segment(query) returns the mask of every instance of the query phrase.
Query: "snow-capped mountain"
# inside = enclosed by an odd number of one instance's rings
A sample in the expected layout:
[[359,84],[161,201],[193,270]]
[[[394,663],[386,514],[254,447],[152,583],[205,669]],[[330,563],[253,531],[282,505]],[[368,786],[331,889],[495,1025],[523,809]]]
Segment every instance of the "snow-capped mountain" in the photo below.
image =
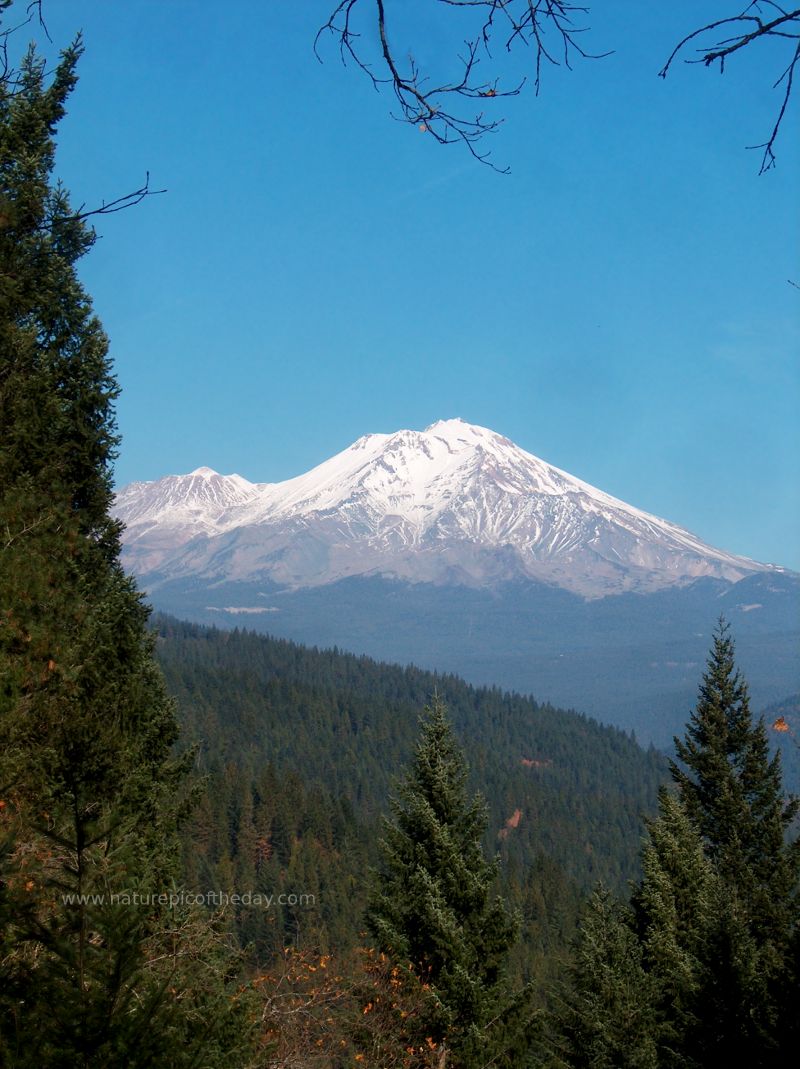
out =
[[453,419],[438,422],[424,430],[368,435],[305,474],[277,484],[253,484],[237,475],[223,476],[208,469],[125,487],[117,496],[116,513],[126,524],[124,539],[126,564],[153,589],[163,582],[192,576],[207,581],[266,581],[288,589],[318,586],[355,576],[391,577],[418,582],[479,587],[521,578],[539,581],[591,598],[631,591],[653,591],[707,577],[736,581],[771,567],[713,548],[684,529],[632,507],[541,460],[488,429]]

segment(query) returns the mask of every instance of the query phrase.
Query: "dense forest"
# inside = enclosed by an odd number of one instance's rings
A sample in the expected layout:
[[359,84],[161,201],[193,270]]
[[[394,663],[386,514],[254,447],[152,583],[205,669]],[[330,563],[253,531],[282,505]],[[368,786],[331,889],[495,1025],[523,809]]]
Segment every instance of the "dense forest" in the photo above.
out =
[[110,514],[118,390],[105,335],[76,269],[96,235],[53,175],[55,134],[76,81],[82,44],[74,42],[51,73],[31,49],[12,67],[7,31],[0,87],[0,1068],[141,1069],[435,1066],[439,1069],[551,1067],[786,1066],[799,1047],[800,845],[792,833],[798,803],[786,795],[780,756],[772,756],[764,722],[753,717],[728,627],[720,620],[690,720],[669,764],[624,734],[518,695],[241,632],[225,633],[162,618],[152,628],[144,600],[120,565],[120,530]]
[[580,896],[599,881],[622,894],[637,871],[642,816],[654,813],[658,786],[666,776],[666,761],[654,751],[643,752],[627,735],[582,716],[495,689],[474,688],[454,677],[380,664],[368,658],[307,648],[253,633],[220,631],[161,617],[157,620],[158,657],[169,691],[176,696],[185,746],[196,745],[196,767],[205,774],[202,801],[191,823],[187,850],[192,881],[198,885],[290,887],[314,894],[318,909],[288,909],[265,920],[243,910],[240,937],[260,954],[303,931],[303,939],[330,949],[352,945],[359,930],[381,814],[386,811],[391,783],[412,756],[421,711],[437,694],[448,710],[468,760],[470,787],[483,793],[489,809],[484,849],[502,854],[503,891],[524,916],[523,932],[515,963],[520,976],[551,975],[574,927]]

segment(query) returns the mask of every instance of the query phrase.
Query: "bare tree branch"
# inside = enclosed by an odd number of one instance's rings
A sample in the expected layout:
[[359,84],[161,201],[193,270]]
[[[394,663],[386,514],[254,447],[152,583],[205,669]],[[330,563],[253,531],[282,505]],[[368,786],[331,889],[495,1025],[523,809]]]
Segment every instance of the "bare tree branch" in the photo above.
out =
[[85,220],[93,216],[106,215],[121,211],[138,204],[148,197],[166,193],[166,189],[153,190],[149,189],[150,175],[147,170],[145,183],[138,189],[107,202],[103,201],[99,207],[87,210],[84,204],[74,213],[68,217],[74,220]]
[[[8,50],[9,40],[12,35],[31,23],[36,19],[48,40],[52,42],[44,17],[42,8],[43,0],[32,0],[28,4],[26,10],[26,17],[20,22],[0,31],[0,76],[4,81],[8,81],[10,76],[13,72],[9,63]],[[0,16],[11,4],[12,0],[0,0]]]
[[[318,59],[320,39],[328,34],[337,41],[342,64],[352,62],[368,75],[376,91],[389,84],[400,109],[393,117],[430,134],[439,144],[462,142],[476,159],[502,172],[479,147],[483,136],[496,132],[504,120],[493,110],[499,98],[519,95],[526,79],[507,86],[498,76],[482,77],[481,59],[493,61],[492,45],[498,42],[507,54],[518,45],[531,49],[534,93],[539,94],[545,65],[571,67],[579,59],[600,59],[611,53],[592,53],[581,44],[589,7],[569,0],[435,0],[439,4],[472,16],[471,29],[457,58],[460,64],[458,77],[433,81],[422,74],[413,54],[402,60],[393,46],[387,16],[392,0],[339,0],[327,22],[319,29],[313,46]],[[659,72],[665,78],[679,56],[695,46],[686,62],[718,67],[724,73],[726,60],[758,40],[768,40],[787,49],[785,64],[773,87],[782,91],[777,117],[766,141],[747,147],[763,150],[759,174],[775,165],[775,148],[792,94],[794,74],[800,60],[800,8],[789,9],[774,0],[752,0],[741,13],[706,23],[682,37]],[[472,111],[469,102],[480,100],[482,107]],[[400,12],[400,0],[392,10]]]
[[[711,22],[686,35],[676,46],[659,73],[664,79],[679,54],[692,42],[709,35],[715,37],[733,30],[732,36],[720,36],[709,46],[696,49],[697,55],[684,61],[688,63],[701,63],[708,68],[718,62],[720,73],[724,73],[726,59],[760,39],[774,39],[791,42],[791,58],[783,72],[774,84],[773,88],[783,87],[783,93],[776,120],[766,142],[746,147],[753,149],[764,149],[759,174],[763,174],[775,165],[774,148],[791,96],[795,68],[800,60],[800,8],[786,10],[772,0],[753,0],[741,14]],[[761,16],[767,11],[772,17],[767,19]]]
[[[52,231],[55,226],[70,222],[80,222],[96,216],[112,214],[134,206],[151,196],[166,193],[165,189],[154,190],[150,189],[150,175],[148,170],[143,186],[110,201],[102,201],[98,207],[87,209],[84,203],[77,211],[63,211],[51,210],[50,217],[37,228],[41,231]],[[24,19],[0,30],[0,80],[6,95],[13,96],[22,89],[19,71],[9,64],[9,40],[17,33],[35,20],[48,40],[52,41],[43,14],[43,0],[31,0],[27,5]],[[11,218],[0,209],[0,227],[4,228],[12,224]],[[0,17],[11,5],[12,0],[0,0]],[[42,74],[46,71],[43,59],[41,63]],[[80,34],[75,40],[80,43]]]
[[[415,126],[441,144],[461,142],[477,160],[505,174],[508,168],[498,168],[489,160],[490,152],[480,152],[476,144],[486,135],[496,132],[504,119],[490,117],[485,110],[499,99],[519,95],[526,79],[505,86],[498,78],[481,79],[478,69],[482,53],[491,60],[491,46],[496,33],[508,53],[518,44],[534,48],[534,89],[539,94],[543,63],[570,68],[576,58],[602,58],[587,51],[577,41],[583,29],[574,22],[588,13],[588,8],[562,0],[437,0],[442,5],[479,13],[458,57],[460,68],[458,77],[433,83],[423,76],[412,54],[401,64],[391,44],[386,15],[389,0],[341,0],[318,32],[314,44],[315,55],[321,59],[318,48],[322,35],[329,34],[337,40],[342,63],[353,62],[367,74],[376,90],[386,83],[392,87],[400,112],[392,117]],[[379,42],[379,54],[375,57],[384,75],[378,77],[361,33],[353,27],[357,10],[370,17],[370,27]],[[464,101],[481,101],[482,107],[473,111]]]
[[[140,188],[109,201],[102,201],[98,207],[87,209],[84,203],[76,210],[72,210],[58,200],[51,204],[44,219],[34,228],[37,232],[52,234],[64,226],[85,221],[96,216],[109,215],[137,205],[149,197],[165,193],[167,189],[151,190],[149,186],[150,176],[147,171],[145,182]],[[13,214],[5,215],[0,209],[0,228],[9,228],[13,230],[14,224]]]

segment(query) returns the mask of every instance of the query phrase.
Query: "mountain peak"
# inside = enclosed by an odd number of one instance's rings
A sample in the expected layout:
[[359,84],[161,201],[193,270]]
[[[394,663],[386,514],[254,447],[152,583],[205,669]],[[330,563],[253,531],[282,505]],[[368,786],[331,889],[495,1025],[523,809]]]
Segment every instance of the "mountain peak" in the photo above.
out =
[[466,438],[471,437],[498,437],[496,433],[487,428],[467,422],[459,417],[439,420],[425,428],[423,434],[433,434],[441,436]]
[[426,427],[424,433],[432,432],[438,429],[473,429],[474,425],[470,424],[460,417],[453,417],[451,418],[438,420]]
[[[116,512],[127,525],[125,543],[139,547],[133,569],[146,576],[144,548],[148,569],[168,575],[171,561],[184,573],[243,579],[258,575],[291,587],[320,585],[355,575],[386,575],[408,580],[485,586],[514,579],[538,580],[590,597],[686,584],[706,575],[735,580],[766,567],[710,546],[685,530],[624,503],[536,457],[491,430],[454,418],[437,421],[424,430],[367,435],[303,475],[276,484],[255,484],[202,467],[187,476],[135,484],[119,492]],[[191,557],[181,558],[181,547],[192,542]]]

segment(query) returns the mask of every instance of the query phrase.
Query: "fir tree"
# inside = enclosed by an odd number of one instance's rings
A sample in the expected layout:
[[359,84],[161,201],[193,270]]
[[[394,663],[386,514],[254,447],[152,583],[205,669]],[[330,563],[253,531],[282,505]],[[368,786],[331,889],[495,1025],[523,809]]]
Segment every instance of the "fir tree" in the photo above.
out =
[[563,1063],[570,1066],[657,1066],[693,1069],[738,1063],[773,1069],[789,1064],[797,1030],[798,846],[786,838],[797,804],[784,798],[778,757],[770,759],[763,722],[752,722],[746,685],[735,668],[733,644],[723,621],[716,632],[696,707],[683,740],[675,740],[679,762],[672,762],[673,790],[661,789],[658,818],[648,822],[642,857],[642,878],[633,895],[631,912],[596,896],[583,923],[573,971],[572,988],[555,1020],[556,1046]]
[[482,1064],[504,1065],[526,1045],[527,991],[512,998],[504,981],[504,963],[516,933],[516,924],[492,890],[498,873],[498,861],[485,858],[480,842],[486,826],[486,809],[480,796],[469,800],[466,789],[467,770],[441,702],[437,698],[422,721],[422,734],[412,762],[392,804],[393,821],[386,821],[381,846],[383,865],[368,911],[368,925],[381,950],[415,976],[430,994],[429,1014],[420,1021],[420,1040],[434,1042],[460,1067]]
[[128,905],[111,894],[169,892],[178,878],[177,818],[185,795],[185,762],[173,758],[177,721],[154,661],[145,607],[118,563],[118,527],[111,517],[111,467],[117,442],[113,403],[117,393],[104,334],[75,268],[95,237],[52,177],[56,130],[75,82],[80,41],[66,50],[51,75],[31,48],[15,70],[6,62],[0,82],[0,680],[0,1066],[188,1066],[202,1054],[205,1064],[231,1064],[236,1040],[224,978],[232,959],[204,918],[190,911]]
[[[94,548],[104,547],[106,561],[115,559],[117,526],[107,514],[112,500],[111,466],[118,443],[112,408],[118,393],[108,354],[108,341],[76,276],[75,263],[92,248],[96,234],[70,205],[66,190],[51,181],[55,152],[55,132],[77,80],[76,67],[82,48],[79,37],[64,53],[52,75],[47,76],[44,63],[31,47],[17,70],[7,68],[0,82],[0,263],[0,351],[3,360],[0,382],[0,416],[3,432],[0,454],[0,482],[6,494],[16,487],[47,516],[59,507],[68,507],[82,534],[90,536]],[[13,536],[19,524],[8,528]]]
[[779,752],[771,758],[763,719],[754,721],[750,710],[748,688],[735,666],[734,647],[727,624],[722,619],[715,634],[695,713],[691,717],[684,740],[675,740],[679,763],[671,767],[682,804],[700,832],[706,853],[724,884],[732,930],[720,949],[731,958],[728,981],[742,970],[742,945],[737,951],[734,931],[757,958],[741,977],[749,1007],[748,1017],[755,1022],[753,1043],[761,1050],[780,1043],[783,1030],[795,1013],[786,1014],[786,993],[797,990],[787,969],[792,940],[797,938],[800,870],[800,840],[787,842],[787,833],[798,811],[798,799],[785,797]]
[[659,1065],[655,1040],[656,1022],[653,983],[644,970],[642,948],[633,930],[631,912],[615,900],[607,890],[600,888],[594,892],[584,910],[575,947],[569,986],[562,996],[561,1007],[553,1014],[555,1038],[552,1042],[556,1065],[584,1069],[654,1069]]
[[663,787],[659,799],[659,817],[647,823],[647,836],[642,853],[642,880],[633,897],[633,906],[638,919],[637,929],[641,937],[642,961],[647,972],[655,1015],[653,1037],[658,1047],[660,1065],[699,1065],[695,1058],[702,1049],[702,1034],[705,1030],[701,997],[709,988],[709,950],[721,921],[725,890],[704,851],[701,837],[676,795]]
[[647,970],[658,981],[662,1064],[702,1066],[741,1059],[754,1066],[782,1066],[797,1013],[797,990],[791,956],[798,929],[798,881],[800,856],[797,844],[787,842],[787,830],[797,810],[797,802],[784,799],[779,756],[770,758],[763,721],[753,722],[746,685],[735,667],[734,648],[726,623],[719,622],[695,709],[683,740],[675,740],[679,761],[672,764],[676,795],[662,794],[659,819],[651,823],[643,857],[643,879],[634,899]]
[[717,871],[742,897],[760,934],[771,939],[785,933],[790,902],[797,885],[800,857],[797,847],[786,847],[786,834],[798,809],[798,799],[785,800],[779,754],[769,757],[769,745],[763,720],[753,721],[747,686],[735,666],[733,641],[727,624],[722,619],[715,633],[695,712],[691,716],[684,739],[674,740],[679,761],[670,767],[683,805],[702,836],[705,848]]

